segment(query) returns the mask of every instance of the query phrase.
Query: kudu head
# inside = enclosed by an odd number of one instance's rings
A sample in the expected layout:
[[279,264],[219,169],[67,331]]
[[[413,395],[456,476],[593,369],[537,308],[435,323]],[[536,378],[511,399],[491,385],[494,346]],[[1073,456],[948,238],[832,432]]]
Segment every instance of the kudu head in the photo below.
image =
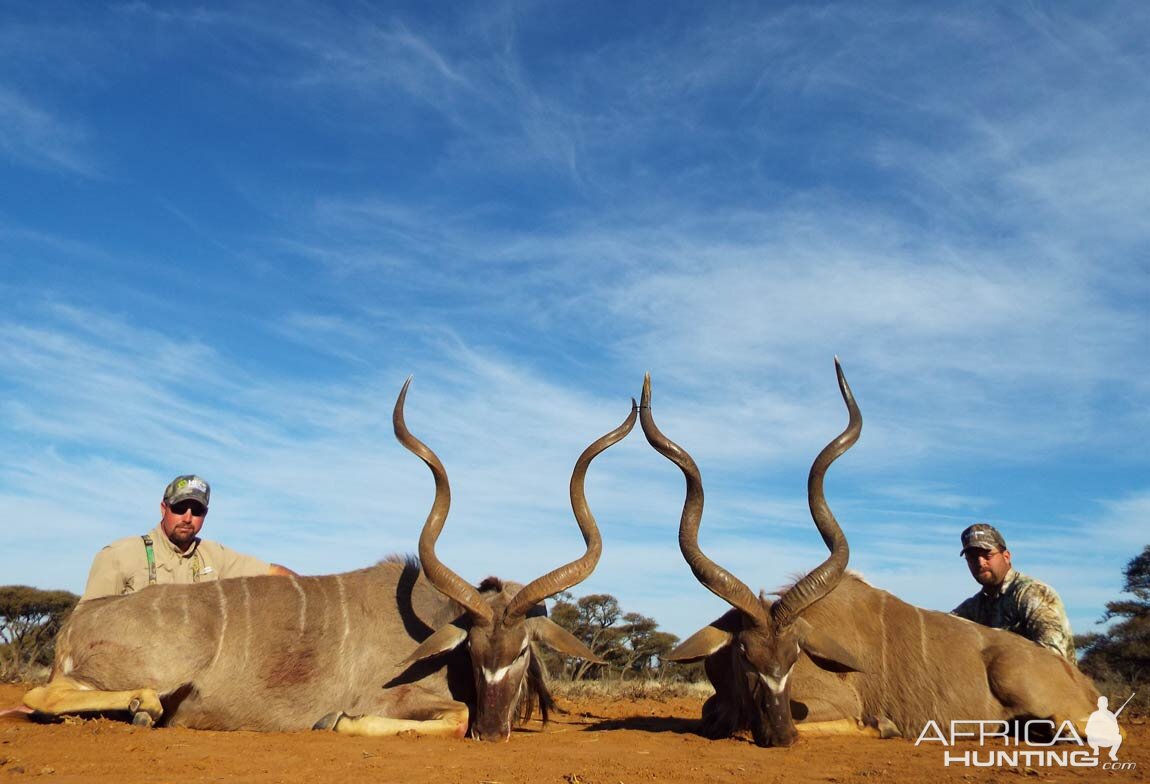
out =
[[686,494],[679,531],[679,547],[696,578],[709,590],[732,605],[733,609],[683,642],[665,658],[675,661],[694,661],[714,656],[707,668],[712,679],[721,678],[725,689],[738,703],[725,708],[737,712],[750,727],[756,744],[790,746],[797,738],[789,700],[789,678],[802,650],[818,663],[841,671],[861,669],[852,655],[832,639],[803,620],[801,613],[835,588],[845,571],[849,554],[847,541],[824,499],[823,482],[827,467],[855,443],[861,430],[861,416],[837,358],[835,362],[839,386],[850,416],[848,427],[819,453],[809,473],[808,498],[812,517],[831,555],[773,602],[763,596],[756,596],[746,584],[709,558],[699,549],[698,534],[703,507],[703,490],[700,472],[690,454],[659,432],[651,412],[650,375],[645,378],[640,408],[641,425],[650,444],[679,467],[686,478]]
[[[546,599],[579,583],[592,573],[601,555],[602,543],[597,525],[585,499],[584,482],[589,465],[597,455],[629,434],[637,415],[633,399],[631,413],[621,425],[586,448],[577,461],[570,480],[570,495],[573,512],[587,547],[583,556],[538,578],[523,587],[490,578],[476,589],[437,558],[434,548],[450,508],[450,491],[446,471],[435,453],[408,431],[403,418],[404,400],[411,381],[410,377],[398,397],[393,416],[394,431],[399,441],[428,465],[435,479],[435,499],[419,539],[419,556],[424,575],[439,591],[465,608],[462,615],[429,636],[403,664],[424,660],[466,644],[475,681],[476,704],[471,723],[471,736],[484,740],[508,740],[517,715],[530,715],[530,690],[543,686],[541,664],[536,660],[532,644],[538,642],[566,655],[604,663],[582,642],[546,617],[541,603]],[[545,691],[539,695],[545,719],[549,697]]]

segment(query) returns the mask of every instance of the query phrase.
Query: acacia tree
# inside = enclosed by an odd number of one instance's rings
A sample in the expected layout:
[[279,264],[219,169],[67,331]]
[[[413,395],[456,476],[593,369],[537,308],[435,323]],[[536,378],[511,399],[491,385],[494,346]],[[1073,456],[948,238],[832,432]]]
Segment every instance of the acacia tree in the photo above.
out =
[[31,666],[52,664],[55,637],[67,615],[80,598],[69,591],[57,590],[47,591],[27,586],[0,586],[0,677],[6,680],[23,676]]
[[1075,636],[1075,645],[1081,653],[1079,667],[1100,682],[1119,682],[1122,687],[1129,687],[1143,694],[1150,679],[1150,544],[1140,554],[1130,560],[1124,570],[1125,579],[1124,592],[1133,595],[1133,599],[1108,602],[1101,622],[1120,619],[1106,631]]
[[678,641],[678,637],[670,633],[659,631],[657,622],[652,618],[634,612],[623,615],[623,624],[619,627],[622,635],[621,657],[621,668],[624,678],[629,673],[645,678],[662,669],[663,661],[662,657],[672,649]]
[[[622,613],[617,599],[609,594],[591,594],[577,599],[574,604],[575,609],[574,622],[568,629],[596,653],[610,664],[617,658],[616,652],[619,645],[620,632],[615,626]],[[571,676],[573,680],[581,680],[589,675],[602,676],[603,666],[579,659],[572,669]]]
[[[551,619],[572,633],[607,662],[607,670],[628,673],[650,673],[654,667],[654,660],[673,646],[677,639],[674,635],[658,631],[656,620],[637,613],[624,613],[616,597],[609,594],[592,594],[576,599],[567,591],[556,596],[550,614]],[[559,668],[566,677],[576,680],[604,676],[604,667],[590,662],[554,655],[548,657],[548,664],[553,669]]]

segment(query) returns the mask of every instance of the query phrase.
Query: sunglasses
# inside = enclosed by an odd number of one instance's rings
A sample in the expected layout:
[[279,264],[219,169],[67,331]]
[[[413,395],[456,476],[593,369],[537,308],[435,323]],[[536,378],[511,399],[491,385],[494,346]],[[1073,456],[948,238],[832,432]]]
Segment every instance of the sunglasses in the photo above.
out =
[[184,500],[171,505],[170,503],[169,508],[172,513],[178,516],[182,515],[189,511],[193,516],[198,517],[205,516],[207,509],[201,504],[193,500]]

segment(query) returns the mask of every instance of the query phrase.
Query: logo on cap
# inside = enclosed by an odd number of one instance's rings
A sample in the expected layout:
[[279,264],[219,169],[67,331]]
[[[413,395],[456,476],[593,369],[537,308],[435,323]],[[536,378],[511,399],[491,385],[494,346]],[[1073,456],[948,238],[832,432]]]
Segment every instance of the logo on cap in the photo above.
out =
[[192,499],[201,503],[205,508],[209,505],[210,487],[206,481],[195,475],[182,475],[171,481],[165,490],[163,499],[169,506],[184,500]]
[[961,535],[962,548],[960,555],[965,554],[966,550],[972,548],[991,550],[1006,550],[1006,543],[1000,532],[991,525],[984,523],[976,523],[966,528]]

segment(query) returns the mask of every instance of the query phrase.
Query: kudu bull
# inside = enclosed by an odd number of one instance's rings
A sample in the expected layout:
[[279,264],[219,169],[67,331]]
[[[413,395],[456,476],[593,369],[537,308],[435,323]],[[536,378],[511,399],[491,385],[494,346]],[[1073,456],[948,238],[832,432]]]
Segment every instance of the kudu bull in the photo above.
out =
[[537,700],[545,721],[551,701],[533,643],[539,642],[568,655],[600,661],[587,646],[545,617],[541,601],[586,579],[600,559],[602,541],[584,494],[584,477],[593,458],[628,434],[636,419],[635,405],[624,423],[589,446],[578,459],[570,480],[570,501],[587,549],[581,557],[521,587],[489,578],[475,589],[436,558],[435,545],[450,509],[450,491],[446,472],[436,455],[406,429],[403,413],[409,378],[396,401],[392,422],[398,440],[427,464],[435,480],[435,498],[419,539],[419,561],[393,559],[350,573],[309,577],[248,577],[197,585],[156,585],[134,594],[82,602],[58,637],[52,679],[24,696],[27,707],[48,716],[97,711],[129,711],[138,725],[163,724],[206,729],[284,731],[314,728],[361,735],[391,735],[403,732],[463,736],[470,725],[472,736],[487,740],[507,740],[514,721],[528,719]]
[[837,379],[850,416],[847,428],[821,451],[811,467],[808,484],[809,511],[831,555],[774,601],[752,592],[743,582],[706,556],[697,543],[704,498],[701,475],[689,454],[658,431],[651,412],[650,376],[645,379],[640,407],[642,428],[650,444],[679,467],[687,480],[679,533],[680,550],[698,581],[734,608],[683,642],[666,658],[683,662],[702,660],[716,693],[704,704],[700,732],[708,737],[724,737],[749,728],[756,744],[787,746],[796,742],[798,732],[864,732],[875,735],[916,737],[931,719],[943,727],[953,720],[1051,719],[1059,727],[1068,720],[1081,732],[1099,697],[1091,681],[1063,657],[1014,633],[984,627],[948,614],[917,608],[845,571],[849,553],[847,541],[824,498],[823,483],[828,466],[854,444],[861,431],[861,415],[836,357]]

